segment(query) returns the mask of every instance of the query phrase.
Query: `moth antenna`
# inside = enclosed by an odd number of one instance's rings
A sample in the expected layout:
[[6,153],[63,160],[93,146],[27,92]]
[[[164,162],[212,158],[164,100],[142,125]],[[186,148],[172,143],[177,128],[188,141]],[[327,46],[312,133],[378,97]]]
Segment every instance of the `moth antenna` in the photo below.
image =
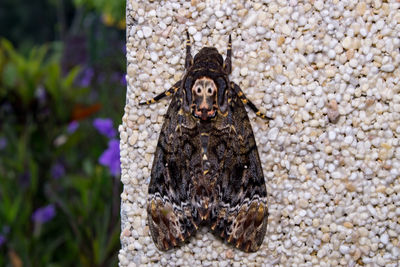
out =
[[193,65],[193,59],[191,53],[191,46],[190,37],[188,32],[186,29],[186,56],[185,65],[185,69],[187,69],[191,66]]
[[223,66],[226,74],[230,74],[232,69],[232,64],[231,60],[232,54],[232,42],[231,35],[230,33],[229,38],[227,52],[225,61]]

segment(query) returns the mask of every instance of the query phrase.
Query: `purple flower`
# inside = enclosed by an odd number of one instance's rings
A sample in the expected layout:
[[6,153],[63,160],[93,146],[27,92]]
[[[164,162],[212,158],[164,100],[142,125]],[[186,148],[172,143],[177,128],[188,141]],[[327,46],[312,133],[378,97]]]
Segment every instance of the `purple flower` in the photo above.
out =
[[0,247],[5,243],[6,239],[3,235],[0,235]]
[[109,141],[107,150],[105,150],[102,154],[99,159],[100,164],[108,167],[110,172],[113,176],[116,176],[120,174],[120,158],[119,141],[115,139],[113,139]]
[[3,150],[7,145],[7,141],[5,137],[0,137],[0,150]]
[[103,119],[102,118],[98,118],[93,121],[93,126],[102,134],[108,137],[108,138],[112,138],[115,137],[116,133],[116,131],[113,127],[113,123],[111,119],[107,118]]
[[127,86],[127,82],[125,74],[122,74],[121,80],[120,81],[121,85],[126,86]]
[[84,69],[84,70],[80,75],[79,85],[83,87],[88,87],[90,84],[94,75],[94,72],[92,68],[88,67]]
[[65,170],[64,165],[59,162],[58,162],[52,166],[51,169],[51,174],[52,178],[57,179],[58,179],[64,176],[65,174]]
[[79,122],[74,120],[75,121],[70,122],[67,128],[67,132],[70,134],[74,133],[77,129],[79,126]]
[[36,210],[32,215],[32,219],[34,222],[42,224],[47,222],[52,219],[55,215],[55,208],[53,204],[49,204],[49,205],[43,207]]

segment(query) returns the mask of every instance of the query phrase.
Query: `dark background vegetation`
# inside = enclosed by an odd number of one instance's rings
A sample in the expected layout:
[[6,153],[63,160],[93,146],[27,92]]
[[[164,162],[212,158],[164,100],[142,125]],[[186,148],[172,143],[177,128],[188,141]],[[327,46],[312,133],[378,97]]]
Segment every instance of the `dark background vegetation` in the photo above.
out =
[[119,181],[119,155],[117,127],[121,122],[125,100],[125,1],[119,0],[1,0],[0,7],[0,266],[116,266],[119,247],[120,219],[119,212],[121,185]]

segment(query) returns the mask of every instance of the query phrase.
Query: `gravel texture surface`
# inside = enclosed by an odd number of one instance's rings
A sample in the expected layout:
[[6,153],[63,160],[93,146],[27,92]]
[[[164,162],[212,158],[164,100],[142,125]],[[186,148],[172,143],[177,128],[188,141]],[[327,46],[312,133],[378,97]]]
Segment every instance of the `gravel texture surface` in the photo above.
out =
[[[342,265],[399,266],[400,254],[400,1],[320,1],[240,1],[133,1],[127,0],[127,77],[128,83],[125,111],[120,129],[122,178],[123,187],[121,210],[122,227],[119,266],[268,266],[278,264],[284,266],[331,266]],[[223,244],[204,228],[185,246],[169,252],[159,252],[152,241],[147,224],[146,199],[153,157],[158,137],[170,99],[164,99],[155,104],[139,107],[137,102],[149,99],[172,86],[183,75],[186,29],[191,34],[193,55],[203,46],[214,46],[225,56],[229,33],[233,41],[233,72],[230,76],[259,108],[274,119],[268,123],[249,112],[262,163],[268,191],[269,221],[264,243],[258,252],[247,254]]]

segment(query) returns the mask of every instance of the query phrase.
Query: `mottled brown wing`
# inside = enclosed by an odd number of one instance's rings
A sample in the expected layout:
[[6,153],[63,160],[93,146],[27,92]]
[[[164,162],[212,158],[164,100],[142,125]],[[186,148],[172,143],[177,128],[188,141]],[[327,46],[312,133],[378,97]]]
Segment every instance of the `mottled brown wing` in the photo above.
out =
[[209,152],[210,162],[216,162],[218,165],[218,173],[216,190],[218,191],[218,203],[213,209],[210,220],[212,231],[227,242],[244,251],[251,252],[258,250],[263,241],[266,230],[268,213],[267,202],[267,193],[261,165],[252,129],[244,106],[238,96],[232,91],[232,98],[230,102],[229,114],[225,120],[220,123],[220,128],[225,129],[225,133],[210,135]]
[[197,129],[190,115],[184,113],[181,108],[181,89],[173,97],[166,114],[164,123],[160,133],[152,168],[150,184],[149,183],[147,209],[149,226],[152,237],[158,249],[163,250],[168,250],[178,246],[194,233],[197,228],[197,216],[195,211],[191,202],[192,197],[191,195],[193,186],[192,182],[194,176],[201,172],[201,156],[199,150],[200,146],[196,137]]

